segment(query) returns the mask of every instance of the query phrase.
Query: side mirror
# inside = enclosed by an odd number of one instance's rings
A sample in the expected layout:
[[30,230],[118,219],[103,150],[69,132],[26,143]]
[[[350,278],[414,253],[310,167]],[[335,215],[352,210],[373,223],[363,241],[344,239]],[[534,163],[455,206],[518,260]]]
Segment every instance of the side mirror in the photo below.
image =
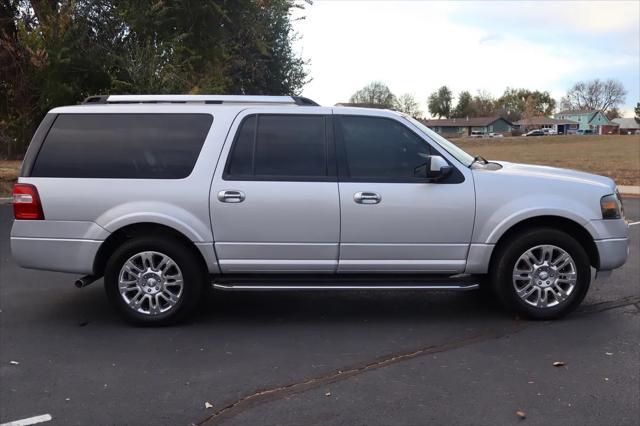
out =
[[453,171],[452,167],[445,159],[440,156],[432,156],[427,156],[427,162],[419,166],[414,169],[414,176],[423,177],[431,181],[437,181],[445,178]]

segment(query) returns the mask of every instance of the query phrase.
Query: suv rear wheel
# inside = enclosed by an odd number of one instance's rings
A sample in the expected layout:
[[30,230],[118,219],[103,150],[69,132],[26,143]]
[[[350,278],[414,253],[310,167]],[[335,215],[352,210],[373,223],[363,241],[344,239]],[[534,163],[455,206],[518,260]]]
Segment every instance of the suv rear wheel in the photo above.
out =
[[141,325],[164,325],[184,319],[195,310],[202,297],[207,281],[206,271],[194,254],[192,248],[176,238],[148,237],[142,237],[128,240],[113,253],[106,266],[105,275],[105,288],[110,301],[126,320]]
[[539,228],[527,231],[514,237],[500,248],[491,271],[494,290],[501,301],[507,308],[533,319],[551,319],[561,317],[575,310],[584,298],[589,288],[591,276],[590,263],[587,253],[577,240],[565,232],[551,228]]

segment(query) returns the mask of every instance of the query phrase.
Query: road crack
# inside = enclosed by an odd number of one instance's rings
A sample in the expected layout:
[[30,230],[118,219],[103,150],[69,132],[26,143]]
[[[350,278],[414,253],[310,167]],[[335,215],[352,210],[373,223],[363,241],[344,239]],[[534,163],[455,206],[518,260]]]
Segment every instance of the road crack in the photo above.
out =
[[505,337],[517,333],[531,324],[524,321],[517,320],[508,328],[499,332],[485,333],[452,341],[437,345],[433,345],[407,352],[387,355],[370,362],[344,369],[336,370],[327,374],[282,386],[257,391],[241,398],[223,407],[201,421],[191,424],[196,426],[205,425],[212,425],[250,408],[268,401],[302,393],[315,388],[341,381],[366,372],[382,368],[397,363],[427,355],[445,352],[466,346],[494,339]]
[[640,296],[633,295],[618,299],[594,303],[580,307],[577,312],[579,314],[588,314],[597,313],[626,306],[632,305],[636,306],[636,305],[640,304]]
[[[437,345],[432,345],[406,352],[389,354],[368,362],[347,368],[332,371],[326,374],[305,379],[285,385],[256,391],[232,402],[219,409],[199,422],[192,423],[192,426],[206,425],[211,426],[251,408],[269,401],[303,393],[310,390],[347,379],[371,371],[427,355],[445,352],[483,342],[502,338],[513,335],[527,328],[540,322],[521,320],[514,320],[510,326],[500,331],[489,332],[451,341]],[[587,315],[627,306],[640,304],[640,296],[630,296],[620,299],[600,302],[584,306],[578,310],[577,314]]]

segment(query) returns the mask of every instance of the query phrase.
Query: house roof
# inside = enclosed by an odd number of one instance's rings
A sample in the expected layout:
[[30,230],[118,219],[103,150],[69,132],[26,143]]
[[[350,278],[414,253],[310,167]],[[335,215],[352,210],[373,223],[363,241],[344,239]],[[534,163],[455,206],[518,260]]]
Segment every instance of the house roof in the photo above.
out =
[[525,119],[522,119],[513,123],[516,125],[523,126],[540,125],[561,125],[574,124],[578,124],[578,122],[570,120],[562,119],[558,119],[547,117],[541,116],[543,117],[533,117]]
[[640,123],[639,123],[634,119],[636,118],[617,118],[612,120],[612,121],[620,126],[620,128],[631,129],[640,129]]
[[512,123],[500,116],[494,116],[492,117],[475,117],[463,118],[441,119],[424,119],[420,121],[427,126],[432,127],[436,126],[441,127],[483,127],[488,126],[499,120],[503,120],[511,126]]
[[612,125],[616,125],[612,121],[608,119],[604,111],[596,110],[566,110],[558,113],[553,116],[566,115],[588,115],[588,124],[596,117],[598,113],[601,113],[604,118]]
[[556,115],[562,114],[567,115],[583,115],[594,114],[600,111],[597,110],[565,110],[558,112]]

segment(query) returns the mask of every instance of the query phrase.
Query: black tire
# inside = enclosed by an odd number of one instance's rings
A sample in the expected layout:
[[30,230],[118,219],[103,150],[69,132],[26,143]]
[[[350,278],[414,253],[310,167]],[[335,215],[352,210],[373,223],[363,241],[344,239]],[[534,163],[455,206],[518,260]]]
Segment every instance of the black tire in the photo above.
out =
[[[160,236],[156,237],[145,236],[129,239],[115,250],[106,264],[104,280],[105,288],[109,301],[125,320],[136,325],[151,326],[160,326],[172,324],[184,320],[195,312],[203,298],[208,281],[208,274],[205,266],[193,247],[177,238]],[[174,306],[167,308],[166,312],[154,313],[141,313],[133,309],[124,299],[119,290],[119,279],[121,270],[127,260],[139,253],[148,251],[155,252],[168,256],[177,266],[182,275],[182,288],[177,301]],[[132,290],[134,295],[136,290]]]
[[[490,272],[494,291],[501,303],[508,309],[531,319],[544,320],[559,318],[575,310],[586,296],[590,285],[591,277],[590,261],[586,251],[577,240],[570,235],[560,230],[552,228],[534,228],[515,235],[498,247]],[[575,263],[576,281],[573,289],[564,300],[560,301],[554,297],[558,304],[554,306],[541,307],[533,306],[518,296],[513,279],[514,269],[519,258],[528,250],[541,245],[549,245],[557,247],[569,254]]]

